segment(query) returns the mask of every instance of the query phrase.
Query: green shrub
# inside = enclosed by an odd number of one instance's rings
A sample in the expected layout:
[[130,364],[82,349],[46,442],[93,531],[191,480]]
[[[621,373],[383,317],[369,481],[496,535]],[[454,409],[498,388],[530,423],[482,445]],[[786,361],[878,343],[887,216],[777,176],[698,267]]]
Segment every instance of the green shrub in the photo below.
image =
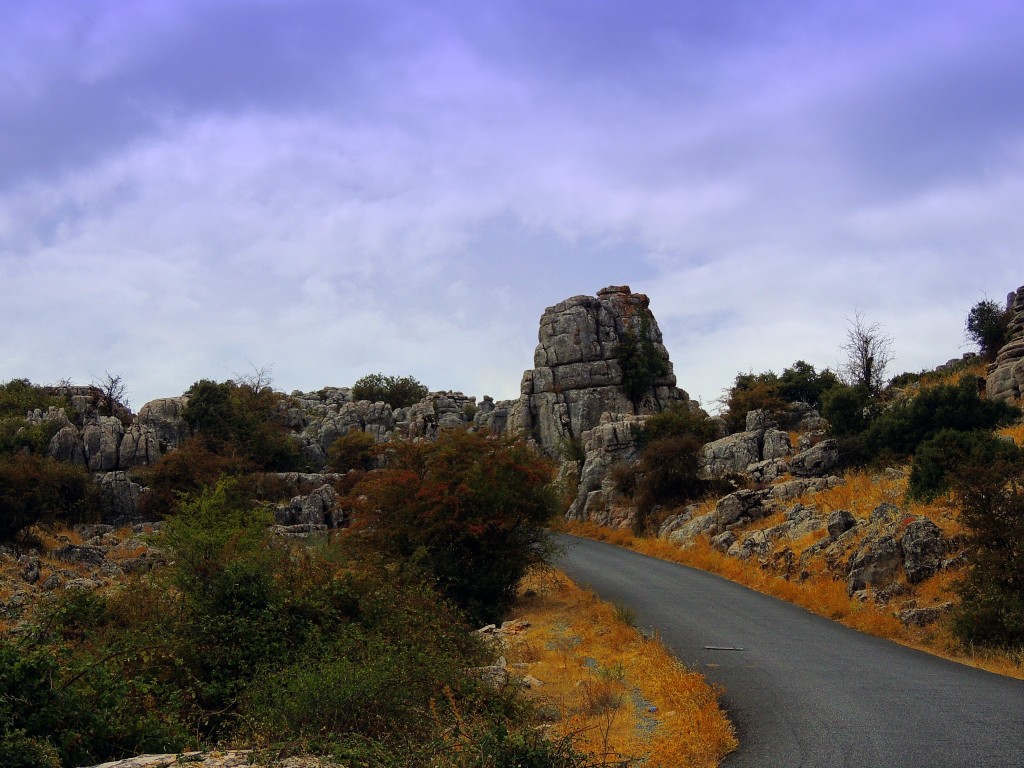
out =
[[25,419],[13,417],[0,418],[0,454],[6,454],[20,452],[27,452],[39,455],[46,455],[51,440],[61,427],[56,421],[44,421],[37,424],[31,424]]
[[965,325],[965,332],[969,339],[978,346],[980,354],[988,361],[994,361],[1000,349],[1008,340],[1008,330],[1012,314],[1009,308],[1000,306],[995,302],[987,299],[978,302],[970,309]]
[[412,376],[396,377],[377,373],[364,376],[355,382],[352,388],[351,397],[355,401],[385,402],[393,408],[399,408],[408,407],[421,401],[429,395],[428,388]]
[[11,417],[23,419],[29,411],[39,409],[45,413],[51,406],[63,407],[70,413],[70,404],[67,398],[57,395],[51,394],[47,388],[32,384],[28,379],[13,379],[5,384],[0,385],[0,419]]
[[1009,466],[1016,465],[1024,468],[1024,453],[1013,442],[1002,439],[989,432],[981,431],[963,432],[951,430],[943,430],[919,445],[913,457],[907,496],[912,499],[929,500],[950,490],[954,477],[968,467],[983,467],[999,462]]
[[328,449],[328,467],[332,472],[344,473],[354,469],[367,470],[373,468],[375,461],[374,450],[376,446],[376,441],[372,434],[359,430],[353,430],[337,438]]
[[658,380],[670,373],[670,365],[666,356],[650,338],[650,319],[645,315],[641,320],[639,334],[626,330],[620,337],[620,341],[613,353],[619,364],[623,376],[622,389],[633,402],[637,403],[646,395],[650,393]]
[[958,589],[960,600],[953,617],[954,631],[963,643],[1024,649],[1024,554],[1024,476],[1018,460],[1007,461],[1001,457],[987,464],[966,466],[957,472],[954,483],[961,501],[960,521],[966,529],[970,566]]
[[101,505],[99,493],[84,468],[56,461],[52,459],[31,454],[0,455],[0,541],[8,540],[24,528],[39,522],[59,521],[70,525],[99,519]]
[[716,439],[718,435],[718,426],[705,412],[692,410],[686,404],[677,404],[647,419],[638,436],[638,445],[642,447],[663,437],[675,437],[689,434],[695,436],[702,444]]
[[870,401],[866,390],[839,384],[823,395],[822,404],[822,415],[829,423],[831,434],[838,437],[845,437],[861,433],[869,425]]
[[1020,410],[1001,401],[984,400],[980,397],[975,380],[965,379],[955,386],[945,385],[928,389],[911,398],[894,403],[879,415],[864,433],[864,440],[867,449],[873,457],[904,457],[912,455],[919,444],[945,429],[961,431],[988,430],[1011,422],[1020,415]]

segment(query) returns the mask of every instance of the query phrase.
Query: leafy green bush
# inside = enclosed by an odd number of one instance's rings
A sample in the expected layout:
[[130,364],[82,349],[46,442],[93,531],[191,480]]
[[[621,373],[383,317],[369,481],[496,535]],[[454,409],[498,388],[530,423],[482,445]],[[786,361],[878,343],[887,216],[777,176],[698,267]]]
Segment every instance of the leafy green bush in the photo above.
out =
[[0,541],[8,540],[23,528],[39,522],[60,521],[69,524],[98,520],[101,509],[99,493],[84,468],[75,466],[32,454],[0,455]]
[[702,444],[718,438],[718,426],[705,412],[692,410],[685,404],[677,404],[661,412],[648,418],[644,424],[638,437],[638,444],[641,448],[645,445],[664,437],[675,437],[689,434],[699,439]]
[[1024,648],[1024,554],[1024,476],[1018,460],[1008,461],[1000,457],[989,463],[963,467],[957,474],[954,483],[961,501],[960,521],[967,530],[970,564],[967,575],[958,587],[960,601],[954,612],[954,631],[963,643],[1009,647],[1019,649]]
[[986,360],[991,361],[995,359],[999,350],[1008,341],[1008,329],[1012,314],[1007,307],[1002,307],[993,301],[988,299],[977,302],[970,310],[965,325],[965,330],[967,337],[978,346],[980,353]]
[[510,605],[519,582],[528,569],[544,560],[549,550],[549,537],[545,525],[554,513],[554,499],[550,484],[554,467],[524,443],[455,430],[444,431],[435,442],[390,443],[386,468],[366,475],[353,489],[349,498],[358,532],[376,549],[399,561],[417,560],[436,580],[441,591],[477,621],[494,620]]
[[870,422],[870,400],[866,390],[841,384],[829,390],[822,398],[822,416],[829,422],[831,434],[838,437],[845,437],[855,435],[864,431]]
[[355,382],[352,388],[351,397],[355,401],[385,402],[393,408],[409,407],[419,402],[428,396],[429,392],[427,387],[411,376],[397,377],[377,373],[364,376]]
[[376,445],[376,441],[372,434],[358,430],[353,430],[337,438],[328,449],[328,468],[334,472],[343,473],[353,469],[367,470],[372,468],[375,462],[374,449]]
[[783,370],[781,377],[770,371],[759,373],[739,373],[724,398],[725,412],[724,417],[731,433],[744,430],[747,412],[754,410],[766,410],[775,418],[782,414],[789,403],[803,402],[817,409],[821,408],[828,393],[842,386],[836,374],[827,368],[819,372],[809,363],[799,360]]
[[195,383],[186,393],[189,399],[182,416],[196,434],[215,452],[229,454],[233,452],[246,457],[259,468],[274,471],[289,471],[304,468],[300,449],[279,418],[282,396],[268,387],[230,381],[219,383],[204,379]]
[[966,432],[951,430],[942,430],[918,446],[913,458],[908,490],[908,496],[913,499],[929,500],[950,490],[954,478],[968,467],[983,467],[998,463],[1024,468],[1024,453],[1013,442],[1002,439],[989,432],[979,431]]
[[904,457],[912,455],[919,444],[945,429],[961,431],[988,430],[1011,422],[1020,415],[1020,410],[1001,401],[983,400],[979,395],[975,380],[965,379],[955,386],[945,385],[926,390],[911,398],[894,403],[879,415],[864,433],[865,446],[873,457]]
[[26,452],[42,455],[46,455],[51,440],[61,427],[56,421],[44,421],[37,424],[31,424],[25,419],[13,417],[0,418],[0,454],[6,454],[20,452]]
[[67,398],[57,395],[51,394],[47,388],[32,384],[28,379],[13,379],[4,384],[0,385],[0,418],[15,417],[23,419],[29,411],[39,409],[45,413],[51,406],[62,407],[70,411],[70,404]]
[[613,353],[620,366],[623,378],[622,387],[627,396],[636,404],[651,391],[658,379],[670,373],[670,366],[667,358],[650,338],[650,320],[645,315],[641,320],[639,334],[627,330],[620,337],[620,341]]

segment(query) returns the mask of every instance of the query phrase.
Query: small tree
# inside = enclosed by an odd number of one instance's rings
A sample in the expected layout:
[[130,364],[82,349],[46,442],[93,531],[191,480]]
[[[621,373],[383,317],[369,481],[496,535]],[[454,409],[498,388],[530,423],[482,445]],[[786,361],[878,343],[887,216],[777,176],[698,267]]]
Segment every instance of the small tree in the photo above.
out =
[[409,407],[424,399],[429,393],[428,388],[412,376],[396,377],[377,373],[364,376],[355,382],[352,388],[352,399],[356,401],[365,400],[373,402],[385,402],[393,408]]
[[622,387],[626,394],[634,403],[638,403],[655,385],[657,380],[670,372],[670,367],[666,357],[650,337],[650,320],[646,316],[641,318],[639,333],[627,330],[621,335],[619,343],[613,352],[619,363],[623,378]]
[[879,323],[867,323],[862,312],[857,311],[852,320],[848,319],[847,341],[839,347],[847,357],[840,370],[849,386],[861,388],[872,395],[877,395],[885,385],[887,369],[893,358],[892,340],[883,330]]
[[107,416],[115,416],[118,406],[126,407],[128,403],[126,396],[127,388],[121,376],[105,372],[102,378],[93,382],[93,386],[98,390],[100,403],[99,404],[100,414]]
[[978,346],[981,355],[988,361],[994,360],[1000,349],[1006,342],[1011,314],[1007,308],[1002,308],[994,301],[986,299],[975,304],[970,310],[965,325],[965,333],[970,340]]

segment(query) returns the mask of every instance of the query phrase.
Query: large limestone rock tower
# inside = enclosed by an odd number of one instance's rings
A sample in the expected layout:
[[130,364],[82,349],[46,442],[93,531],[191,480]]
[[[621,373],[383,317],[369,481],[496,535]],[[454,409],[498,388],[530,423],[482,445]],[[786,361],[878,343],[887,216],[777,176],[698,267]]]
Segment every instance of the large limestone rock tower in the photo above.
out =
[[988,398],[1009,401],[1019,400],[1024,394],[1024,286],[1020,286],[1017,291],[1010,293],[1007,300],[1007,309],[1012,315],[1009,327],[1009,341],[998,352],[995,362],[990,366],[987,381]]
[[598,291],[596,296],[575,296],[546,309],[541,318],[533,369],[525,372],[521,383],[521,395],[510,415],[510,426],[532,435],[547,453],[554,455],[570,441],[580,441],[585,433],[598,425],[604,412],[614,415],[647,415],[660,412],[673,403],[689,401],[688,395],[676,386],[676,379],[657,323],[649,308],[647,295],[632,293],[628,286],[611,286]]

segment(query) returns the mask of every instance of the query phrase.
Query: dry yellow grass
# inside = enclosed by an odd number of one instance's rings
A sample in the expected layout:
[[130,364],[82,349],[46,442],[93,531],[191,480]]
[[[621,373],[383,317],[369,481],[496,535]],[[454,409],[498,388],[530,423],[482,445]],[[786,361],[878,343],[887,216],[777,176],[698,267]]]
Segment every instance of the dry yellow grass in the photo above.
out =
[[1024,423],[1020,424],[1017,424],[997,430],[997,434],[1010,437],[1014,440],[1015,444],[1020,447],[1024,447]]
[[595,755],[604,765],[636,760],[650,767],[714,766],[737,745],[732,728],[718,705],[718,693],[698,674],[683,668],[658,640],[646,638],[623,619],[622,612],[580,588],[558,571],[531,576],[524,585],[525,595],[513,617],[529,620],[532,628],[508,640],[507,658],[521,673],[540,679],[544,684],[528,692],[548,715],[554,736],[572,735],[581,749]]

